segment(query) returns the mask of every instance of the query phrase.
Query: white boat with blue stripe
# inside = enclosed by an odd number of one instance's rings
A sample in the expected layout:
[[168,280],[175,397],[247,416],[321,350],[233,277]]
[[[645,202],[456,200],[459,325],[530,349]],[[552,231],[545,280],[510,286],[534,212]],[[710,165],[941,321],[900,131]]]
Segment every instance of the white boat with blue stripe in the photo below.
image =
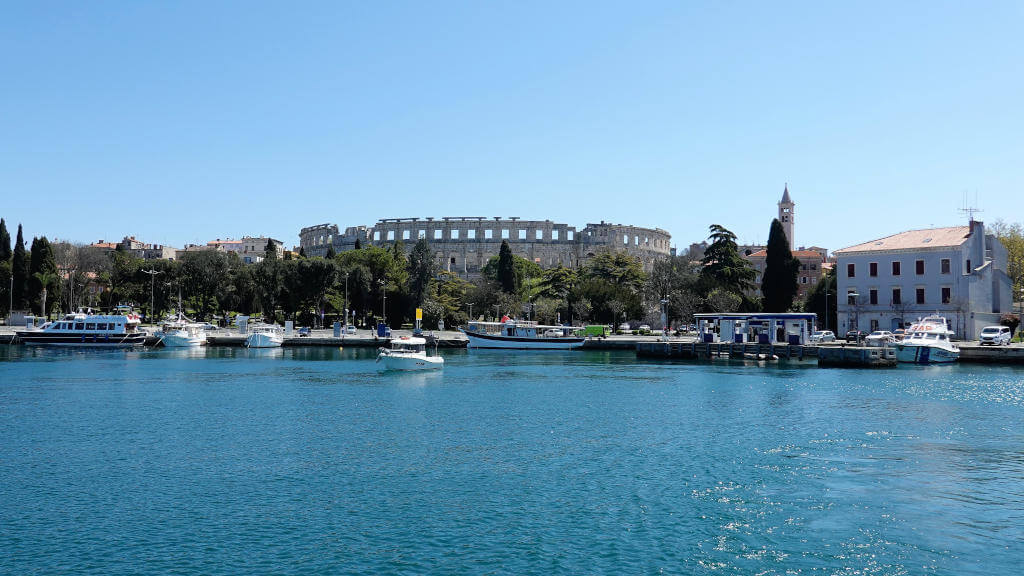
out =
[[470,322],[467,328],[460,330],[468,337],[468,348],[513,349],[533,350],[537,349],[568,350],[574,349],[583,345],[585,338],[575,334],[575,329],[567,326],[543,325],[530,321],[508,320],[504,322]]
[[944,363],[950,363],[958,361],[960,350],[950,339],[955,333],[949,329],[949,322],[945,317],[934,315],[919,320],[908,329],[903,340],[896,344],[896,354],[898,362],[923,364]]

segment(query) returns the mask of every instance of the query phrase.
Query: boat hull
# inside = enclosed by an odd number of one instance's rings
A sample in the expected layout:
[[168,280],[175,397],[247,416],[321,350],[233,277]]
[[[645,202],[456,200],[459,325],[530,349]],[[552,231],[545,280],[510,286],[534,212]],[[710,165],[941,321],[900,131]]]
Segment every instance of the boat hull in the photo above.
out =
[[537,338],[506,336],[491,334],[478,333],[471,331],[462,331],[468,337],[468,348],[500,349],[539,350],[571,350],[582,346],[586,339],[581,337]]
[[160,340],[164,347],[173,348],[196,347],[201,346],[206,344],[206,340],[205,336],[192,336],[173,333],[162,335]]
[[945,348],[925,345],[907,344],[896,344],[896,351],[897,361],[904,363],[926,364],[949,363],[958,361],[959,355],[959,351],[951,350]]
[[378,371],[413,371],[434,370],[442,368],[444,364],[444,359],[436,356],[429,357],[415,356],[404,356],[386,355],[382,354],[378,359]]
[[124,348],[144,345],[147,335],[142,333],[134,334],[54,334],[43,331],[16,332],[18,341],[28,345],[51,346],[66,346],[100,348]]
[[283,340],[281,336],[259,333],[247,335],[246,342],[246,347],[251,348],[276,348],[282,346]]

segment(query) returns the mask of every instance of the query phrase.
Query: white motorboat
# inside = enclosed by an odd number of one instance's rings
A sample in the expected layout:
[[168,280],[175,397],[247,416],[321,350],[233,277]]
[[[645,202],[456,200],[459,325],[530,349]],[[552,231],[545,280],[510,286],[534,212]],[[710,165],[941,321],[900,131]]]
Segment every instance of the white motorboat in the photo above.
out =
[[380,370],[409,371],[440,369],[444,364],[444,359],[435,353],[434,357],[426,355],[426,339],[417,337],[401,337],[392,339],[390,343],[390,348],[381,348],[376,361]]
[[262,324],[250,326],[246,337],[245,344],[247,348],[274,348],[281,347],[283,343],[283,331],[279,326],[275,325]]
[[459,329],[468,337],[468,348],[521,349],[546,349],[569,350],[582,346],[585,341],[584,337],[575,335],[573,327],[542,325],[535,322],[511,320],[503,322],[470,322],[466,329]]
[[166,321],[162,325],[161,330],[155,334],[163,345],[170,348],[185,347],[195,347],[204,345],[208,342],[204,324],[193,322],[179,313],[177,317]]
[[950,339],[955,333],[949,329],[949,323],[945,317],[934,315],[919,320],[906,330],[906,334],[901,342],[895,344],[896,348],[896,354],[898,362],[924,364],[957,362],[961,351]]
[[101,347],[130,347],[144,344],[147,334],[137,330],[138,323],[126,315],[97,315],[80,313],[68,314],[62,319],[46,323],[40,328],[16,332],[17,339],[27,344],[61,346]]

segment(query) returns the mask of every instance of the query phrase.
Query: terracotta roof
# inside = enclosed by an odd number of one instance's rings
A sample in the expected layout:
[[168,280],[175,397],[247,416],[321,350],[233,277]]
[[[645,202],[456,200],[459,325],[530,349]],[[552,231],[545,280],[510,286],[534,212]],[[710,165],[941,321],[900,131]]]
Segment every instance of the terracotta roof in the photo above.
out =
[[959,227],[938,228],[908,231],[845,248],[836,251],[836,253],[847,253],[914,249],[959,246],[968,238],[971,229],[967,226],[957,226]]

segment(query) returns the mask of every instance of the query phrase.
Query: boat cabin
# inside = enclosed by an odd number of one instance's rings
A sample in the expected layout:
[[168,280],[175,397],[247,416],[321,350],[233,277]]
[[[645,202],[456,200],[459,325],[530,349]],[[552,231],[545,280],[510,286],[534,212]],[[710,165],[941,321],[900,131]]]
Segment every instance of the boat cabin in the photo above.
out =
[[41,329],[46,332],[74,334],[116,334],[121,335],[136,332],[136,325],[129,318],[123,315],[101,315],[67,314],[63,319],[49,322],[43,325]]

